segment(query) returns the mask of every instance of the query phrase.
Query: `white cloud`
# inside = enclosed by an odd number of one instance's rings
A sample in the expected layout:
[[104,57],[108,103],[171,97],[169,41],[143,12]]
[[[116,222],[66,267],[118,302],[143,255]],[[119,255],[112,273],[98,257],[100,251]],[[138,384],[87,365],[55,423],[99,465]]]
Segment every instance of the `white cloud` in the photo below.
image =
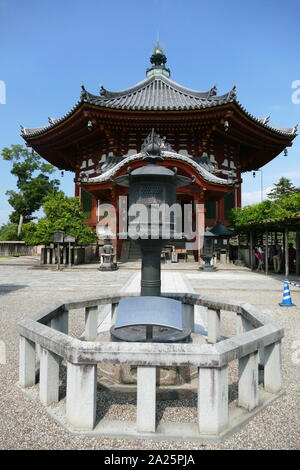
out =
[[[260,191],[244,192],[242,194],[242,206],[250,205],[260,203],[261,201],[261,191],[259,190]],[[264,201],[267,197],[267,195],[273,187],[274,186],[271,186],[263,190],[263,199]]]

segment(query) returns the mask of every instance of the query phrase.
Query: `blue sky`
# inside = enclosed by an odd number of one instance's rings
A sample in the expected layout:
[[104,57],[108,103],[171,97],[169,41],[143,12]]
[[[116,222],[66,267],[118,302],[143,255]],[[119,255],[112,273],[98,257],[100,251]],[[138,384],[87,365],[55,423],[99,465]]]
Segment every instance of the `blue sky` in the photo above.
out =
[[[145,78],[145,73],[157,34],[165,48],[172,79],[192,89],[206,90],[217,84],[220,94],[237,84],[238,98],[248,111],[258,117],[271,116],[270,124],[288,127],[300,122],[300,104],[292,103],[292,82],[300,80],[299,35],[300,3],[296,0],[281,2],[266,0],[247,2],[229,0],[208,2],[193,0],[88,0],[84,2],[77,0],[0,0],[0,81],[6,85],[6,104],[0,104],[0,148],[22,142],[19,126],[32,127],[46,125],[48,117],[60,117],[70,110],[79,97],[81,82],[91,92],[98,93],[100,83],[110,90],[124,89]],[[264,189],[270,188],[282,175],[289,177],[295,185],[300,186],[299,137],[287,157],[280,155],[263,169]],[[15,178],[10,175],[10,163],[0,161],[0,224],[7,221],[10,210],[4,191],[14,188]],[[260,174],[254,180],[250,174],[244,174],[244,203],[260,202]],[[69,195],[74,195],[73,174],[65,173],[60,187]]]

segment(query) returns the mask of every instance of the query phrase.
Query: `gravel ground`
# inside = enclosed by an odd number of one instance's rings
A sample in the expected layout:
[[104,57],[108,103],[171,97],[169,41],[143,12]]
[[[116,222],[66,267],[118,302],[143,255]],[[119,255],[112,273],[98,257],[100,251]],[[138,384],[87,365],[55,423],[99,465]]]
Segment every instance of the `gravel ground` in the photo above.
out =
[[[200,444],[196,442],[136,440],[96,438],[72,436],[50,418],[38,401],[33,401],[22,392],[16,385],[18,378],[18,337],[15,324],[22,318],[57,300],[94,294],[102,294],[120,289],[133,272],[122,270],[112,273],[88,272],[60,272],[32,270],[25,266],[0,266],[0,338],[6,345],[6,364],[0,364],[0,449],[7,449],[140,449],[151,450],[238,449],[300,449],[300,415],[299,411],[300,395],[300,311],[299,307],[289,308],[282,308],[277,305],[282,300],[282,284],[276,279],[249,272],[222,272],[205,275],[200,273],[187,274],[196,292],[218,298],[249,302],[279,322],[285,329],[285,337],[283,341],[283,371],[286,394],[272,405],[263,410],[238,432],[223,442],[215,444]],[[166,401],[158,402],[157,410],[159,418],[169,421],[196,421],[196,399],[187,400]],[[113,399],[107,394],[102,394],[100,398],[106,410],[106,418],[135,419],[135,398],[123,398]],[[78,314],[78,320],[73,316],[71,322],[73,334],[79,334],[82,330],[83,315]],[[224,334],[230,334],[233,330],[233,319],[229,314],[223,313]],[[291,288],[293,302],[300,306],[300,289]],[[237,375],[236,364],[232,363],[230,373],[233,383]],[[236,390],[233,385],[231,392],[231,400],[236,399]]]

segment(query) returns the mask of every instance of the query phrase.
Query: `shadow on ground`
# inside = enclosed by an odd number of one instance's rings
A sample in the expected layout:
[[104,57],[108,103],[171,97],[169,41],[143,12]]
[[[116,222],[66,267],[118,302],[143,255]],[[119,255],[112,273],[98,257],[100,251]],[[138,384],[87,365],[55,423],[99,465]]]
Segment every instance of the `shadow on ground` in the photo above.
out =
[[22,285],[8,284],[0,284],[0,295],[4,295],[14,291],[22,289],[29,286],[26,285]]

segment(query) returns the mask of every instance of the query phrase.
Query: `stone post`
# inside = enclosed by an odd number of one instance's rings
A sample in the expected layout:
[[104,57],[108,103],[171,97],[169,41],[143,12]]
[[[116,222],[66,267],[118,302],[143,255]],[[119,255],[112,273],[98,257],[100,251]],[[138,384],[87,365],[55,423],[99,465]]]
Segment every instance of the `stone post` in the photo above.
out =
[[52,251],[50,247],[46,247],[48,248],[45,248],[46,254],[46,264],[52,264]]
[[[236,319],[236,334],[239,335],[247,332],[254,329],[254,326],[246,319],[240,314],[237,314]],[[263,370],[264,364],[264,348],[263,346],[259,348],[258,353],[258,357],[259,367],[262,371]],[[263,382],[262,376],[263,375],[259,374],[259,383]]]
[[264,388],[267,392],[274,393],[278,393],[282,388],[281,362],[281,341],[269,345],[264,348],[265,352],[264,378]]
[[22,336],[20,336],[19,352],[20,356],[19,369],[19,382],[22,387],[26,388],[35,385],[35,364],[36,360],[35,355],[35,345],[33,342]]
[[60,357],[54,353],[48,350],[41,347],[40,358],[40,399],[43,404],[47,406],[55,402],[59,402],[59,371]]
[[39,367],[40,362],[41,348],[39,344],[37,342],[35,345],[36,364],[36,366]]
[[77,265],[78,263],[78,249],[74,247],[74,265]]
[[198,383],[198,421],[200,434],[207,435],[217,435],[219,434],[228,427],[229,416],[228,409],[228,368],[227,365],[220,368],[199,368]]
[[114,324],[116,320],[116,314],[118,306],[118,303],[115,303],[111,304],[111,323]]
[[65,245],[64,244],[62,248],[63,260],[63,265],[67,265],[67,246]]
[[183,324],[185,326],[188,328],[190,328],[193,333],[195,331],[194,314],[194,305],[188,304],[182,304]]
[[96,374],[97,368],[96,364],[84,364],[86,365],[75,364],[68,362],[67,365],[67,386],[66,409],[66,416],[67,420],[75,429],[82,430],[91,430],[94,428],[96,415],[96,393],[97,387]]
[[84,336],[86,341],[94,341],[97,337],[98,317],[99,315],[98,310],[98,306],[94,306],[90,307],[86,307],[85,310],[85,331]]
[[208,309],[207,314],[207,321],[208,339],[208,343],[216,343],[219,341],[220,337],[220,310],[212,310]]
[[156,428],[156,367],[146,366],[138,366],[137,369],[137,432],[145,432],[154,433]]
[[250,354],[239,359],[239,371],[238,394],[238,404],[249,411],[253,410],[259,404],[258,383],[258,351]]

